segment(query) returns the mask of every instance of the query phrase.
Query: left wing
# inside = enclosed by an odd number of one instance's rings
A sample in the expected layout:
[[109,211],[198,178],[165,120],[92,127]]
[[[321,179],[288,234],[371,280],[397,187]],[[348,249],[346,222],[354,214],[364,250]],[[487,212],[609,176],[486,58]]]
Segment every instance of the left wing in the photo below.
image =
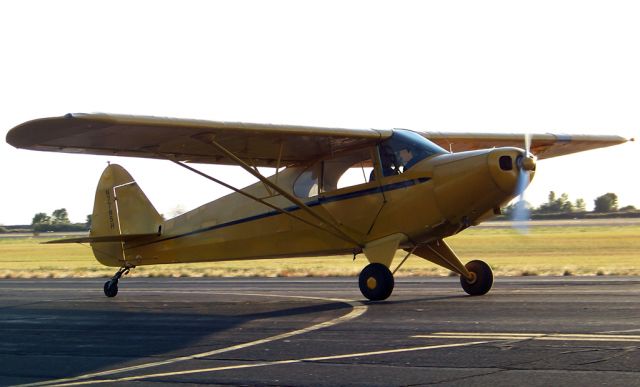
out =
[[10,130],[7,136],[7,142],[15,147],[34,150],[73,153],[153,158],[213,164],[237,164],[207,143],[206,139],[212,138],[252,167],[281,167],[310,162],[343,150],[369,145],[391,136],[392,130],[325,128],[304,126],[239,123],[153,117],[99,114],[68,114],[62,117],[46,118],[26,122]]
[[[599,148],[625,143],[627,139],[619,136],[611,135],[569,135],[547,134],[531,134],[531,151],[539,159],[544,159]],[[524,148],[524,134],[476,133],[441,132],[426,132],[422,135],[447,150],[457,152],[498,147],[515,147]]]

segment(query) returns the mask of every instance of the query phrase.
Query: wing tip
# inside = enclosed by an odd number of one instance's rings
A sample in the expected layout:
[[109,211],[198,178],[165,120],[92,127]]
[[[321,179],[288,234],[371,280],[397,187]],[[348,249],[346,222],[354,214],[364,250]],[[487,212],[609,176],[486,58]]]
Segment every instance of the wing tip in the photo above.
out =
[[53,121],[57,121],[61,119],[67,119],[67,120],[75,118],[75,114],[68,113],[61,117],[46,117],[29,120],[22,123],[14,127],[8,131],[5,139],[8,144],[16,148],[27,149],[35,145],[34,135],[41,136],[42,133],[46,133],[48,125]]

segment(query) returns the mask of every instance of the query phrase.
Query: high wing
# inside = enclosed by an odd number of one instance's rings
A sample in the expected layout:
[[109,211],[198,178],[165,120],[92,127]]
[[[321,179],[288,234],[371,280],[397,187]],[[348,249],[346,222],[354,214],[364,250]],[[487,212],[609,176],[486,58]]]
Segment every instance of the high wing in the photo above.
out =
[[[540,159],[550,158],[624,143],[629,140],[623,137],[612,135],[586,135],[532,134],[530,151]],[[480,133],[434,132],[422,133],[427,138],[445,149],[457,152],[498,147],[524,147],[524,134]]]
[[391,136],[392,130],[327,128],[304,126],[240,123],[139,116],[100,114],[68,114],[62,117],[46,118],[26,122],[12,129],[7,135],[7,142],[18,148],[56,152],[154,158],[212,164],[236,164],[221,152],[207,143],[207,139],[213,139],[252,167],[282,167],[294,164],[306,163],[344,150],[373,144]]
[[[26,122],[10,130],[6,142],[18,148],[69,153],[155,158],[198,163],[238,165],[229,156],[209,143],[214,140],[240,159],[254,167],[280,167],[311,162],[341,151],[373,144],[391,136],[394,131],[387,129],[355,129],[225,122],[154,117],[101,114],[68,114],[62,117],[46,118]],[[618,136],[534,134],[532,138],[531,150],[539,159],[543,159],[623,143],[628,140]],[[523,147],[525,134],[434,132],[418,132],[445,149],[455,152],[506,146]]]

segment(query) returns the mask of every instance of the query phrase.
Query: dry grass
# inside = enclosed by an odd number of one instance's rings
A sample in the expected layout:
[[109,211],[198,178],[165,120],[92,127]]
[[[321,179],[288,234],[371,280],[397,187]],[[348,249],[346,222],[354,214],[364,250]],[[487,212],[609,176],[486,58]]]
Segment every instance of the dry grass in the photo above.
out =
[[[463,261],[482,259],[488,262],[498,276],[564,275],[640,275],[640,226],[604,226],[532,227],[528,235],[521,235],[508,228],[474,228],[447,240]],[[356,276],[367,263],[362,254],[354,262],[350,256],[306,258],[167,265],[139,267],[130,273],[134,277],[253,277]],[[39,245],[43,239],[25,237],[14,239],[0,239],[0,278],[56,278],[79,277],[110,277],[116,269],[102,266],[94,260],[90,248],[80,245]],[[450,276],[449,271],[413,256],[396,275],[401,276]],[[404,254],[399,252],[394,263],[398,264]]]

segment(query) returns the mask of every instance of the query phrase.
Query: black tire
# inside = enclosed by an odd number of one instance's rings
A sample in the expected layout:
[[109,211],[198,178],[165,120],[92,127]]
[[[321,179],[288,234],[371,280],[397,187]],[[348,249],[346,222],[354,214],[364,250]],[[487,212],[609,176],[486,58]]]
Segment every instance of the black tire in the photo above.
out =
[[483,295],[489,292],[493,283],[493,275],[492,270],[489,265],[482,261],[478,260],[474,260],[467,263],[465,266],[469,272],[475,273],[475,280],[471,282],[461,275],[460,279],[461,285],[465,292],[472,296],[476,296]]
[[108,297],[114,297],[117,295],[118,291],[118,282],[116,281],[110,280],[104,283],[104,294]]
[[371,301],[379,301],[387,299],[392,293],[394,286],[394,279],[392,274],[388,268],[384,265],[379,263],[372,263],[365,267],[360,274],[359,279],[359,285],[362,295]]

